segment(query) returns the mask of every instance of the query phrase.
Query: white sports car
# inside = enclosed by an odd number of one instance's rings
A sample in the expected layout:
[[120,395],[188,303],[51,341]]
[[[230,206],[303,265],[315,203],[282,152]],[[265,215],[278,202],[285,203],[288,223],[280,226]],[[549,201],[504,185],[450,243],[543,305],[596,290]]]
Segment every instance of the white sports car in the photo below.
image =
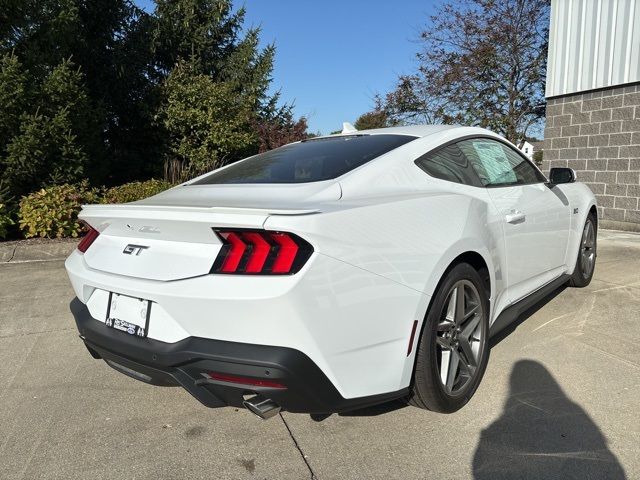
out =
[[124,374],[155,385],[180,385],[206,406],[245,406],[264,419],[283,409],[292,412],[325,413],[346,411],[402,397],[415,406],[450,413],[462,407],[476,391],[488,361],[488,338],[561,285],[586,286],[590,281],[595,267],[597,216],[594,194],[567,168],[552,169],[549,179],[514,146],[497,135],[480,128],[441,126],[412,126],[346,133],[301,141],[234,163],[147,199],[129,204],[85,206],[80,216],[91,229],[65,263],[77,298],[70,303],[81,337],[92,355]]

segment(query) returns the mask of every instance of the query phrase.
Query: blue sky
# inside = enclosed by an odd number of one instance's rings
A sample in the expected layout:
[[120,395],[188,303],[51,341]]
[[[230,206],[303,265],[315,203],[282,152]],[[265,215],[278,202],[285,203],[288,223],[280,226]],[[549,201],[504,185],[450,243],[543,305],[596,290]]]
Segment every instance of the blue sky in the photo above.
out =
[[[415,55],[419,47],[415,42],[420,29],[434,9],[433,2],[424,0],[382,1],[345,0],[341,1],[327,0],[320,2],[284,0],[245,0],[247,26],[262,26],[262,43],[275,42],[277,50],[273,75],[273,89],[280,89],[284,101],[295,102],[295,113],[308,117],[310,130],[326,134],[341,127],[343,121],[353,122],[361,114],[373,108],[373,95],[391,90],[399,73],[411,73],[416,68]],[[153,10],[153,0],[136,0],[137,4],[148,10]]]

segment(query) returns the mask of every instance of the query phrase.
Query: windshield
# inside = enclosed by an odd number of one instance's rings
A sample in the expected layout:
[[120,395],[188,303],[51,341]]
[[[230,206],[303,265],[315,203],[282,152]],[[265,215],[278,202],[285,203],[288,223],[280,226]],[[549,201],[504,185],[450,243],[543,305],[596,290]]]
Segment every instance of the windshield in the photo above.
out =
[[322,181],[336,178],[418,137],[404,135],[382,134],[380,135],[356,135],[311,139],[288,145],[257,155],[236,163],[222,170],[216,171],[192,183],[192,185],[221,184],[276,183],[301,183]]

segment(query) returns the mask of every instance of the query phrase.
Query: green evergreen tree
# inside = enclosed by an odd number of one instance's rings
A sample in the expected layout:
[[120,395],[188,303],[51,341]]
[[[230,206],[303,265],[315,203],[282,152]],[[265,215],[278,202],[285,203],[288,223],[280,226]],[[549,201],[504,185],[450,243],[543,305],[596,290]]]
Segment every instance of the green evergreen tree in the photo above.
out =
[[[6,0],[0,11],[0,176],[15,196],[47,184],[86,175],[94,184],[115,184],[157,176],[167,162],[199,172],[205,164],[218,165],[255,152],[264,142],[256,138],[273,130],[269,124],[288,125],[292,122],[290,105],[279,106],[279,96],[269,94],[275,49],[273,45],[259,48],[260,29],[244,29],[245,8],[234,10],[232,0],[157,0],[154,13],[146,13],[129,0]],[[189,87],[190,80],[203,88],[201,93]]]
[[252,120],[254,116],[252,97],[234,94],[234,85],[228,82],[215,82],[210,76],[200,73],[201,69],[197,61],[191,63],[180,60],[163,85],[162,93],[164,100],[159,115],[159,120],[167,132],[168,146],[165,165],[166,175],[170,181],[184,180],[203,173],[222,165],[230,160],[249,154],[257,148],[257,138],[252,128]]
[[5,154],[6,147],[10,139],[18,132],[20,125],[20,117],[30,103],[30,95],[28,83],[28,76],[23,66],[12,52],[4,55],[0,59],[0,104],[2,107],[0,109],[0,159]]
[[159,157],[157,132],[152,125],[156,86],[151,77],[152,62],[150,45],[153,18],[128,0],[6,0],[17,5],[6,12],[11,29],[0,28],[0,53],[13,51],[29,71],[30,83],[39,85],[60,62],[71,57],[82,73],[89,101],[87,107],[98,120],[91,144],[83,145],[93,163],[88,172],[95,182],[119,183],[136,178],[151,176],[160,172],[161,168],[153,159]]
[[160,116],[166,142],[165,157],[165,170],[169,180],[193,176],[256,152],[260,145],[257,119],[279,122],[290,109],[277,107],[278,95],[270,96],[268,90],[271,80],[275,48],[272,44],[261,50],[259,46],[259,29],[249,29],[243,36],[242,31],[245,14],[244,7],[234,12],[231,0],[158,0],[157,5],[153,47],[157,77],[162,79]]
[[153,50],[157,77],[165,78],[179,61],[189,61],[192,66],[197,65],[200,73],[210,76],[214,82],[226,82],[233,87],[236,93],[254,97],[256,111],[269,106],[272,99],[267,93],[271,80],[275,48],[273,44],[268,45],[263,49],[259,48],[259,28],[250,28],[243,36],[243,26],[245,18],[245,9],[241,8],[234,12],[231,0],[158,0],[155,14],[156,24],[153,36]]
[[69,59],[55,67],[33,96],[31,107],[32,113],[25,112],[20,117],[20,124],[18,130],[8,142],[6,148],[6,154],[2,159],[2,177],[13,195],[19,196],[41,187],[53,184],[78,181],[84,176],[89,157],[84,146],[96,132],[95,121],[91,118],[87,95],[83,87],[82,76]]

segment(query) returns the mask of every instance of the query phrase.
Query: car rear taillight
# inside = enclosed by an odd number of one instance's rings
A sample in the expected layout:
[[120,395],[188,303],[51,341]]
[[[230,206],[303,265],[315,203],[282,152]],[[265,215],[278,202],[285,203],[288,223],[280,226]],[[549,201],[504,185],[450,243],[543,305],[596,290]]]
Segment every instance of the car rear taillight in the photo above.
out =
[[309,258],[313,251],[313,246],[293,233],[257,230],[215,229],[214,231],[222,241],[223,245],[212,267],[212,273],[231,274],[287,275],[298,272]]
[[99,235],[99,232],[91,226],[87,225],[88,231],[79,243],[77,247],[80,252],[85,253]]

